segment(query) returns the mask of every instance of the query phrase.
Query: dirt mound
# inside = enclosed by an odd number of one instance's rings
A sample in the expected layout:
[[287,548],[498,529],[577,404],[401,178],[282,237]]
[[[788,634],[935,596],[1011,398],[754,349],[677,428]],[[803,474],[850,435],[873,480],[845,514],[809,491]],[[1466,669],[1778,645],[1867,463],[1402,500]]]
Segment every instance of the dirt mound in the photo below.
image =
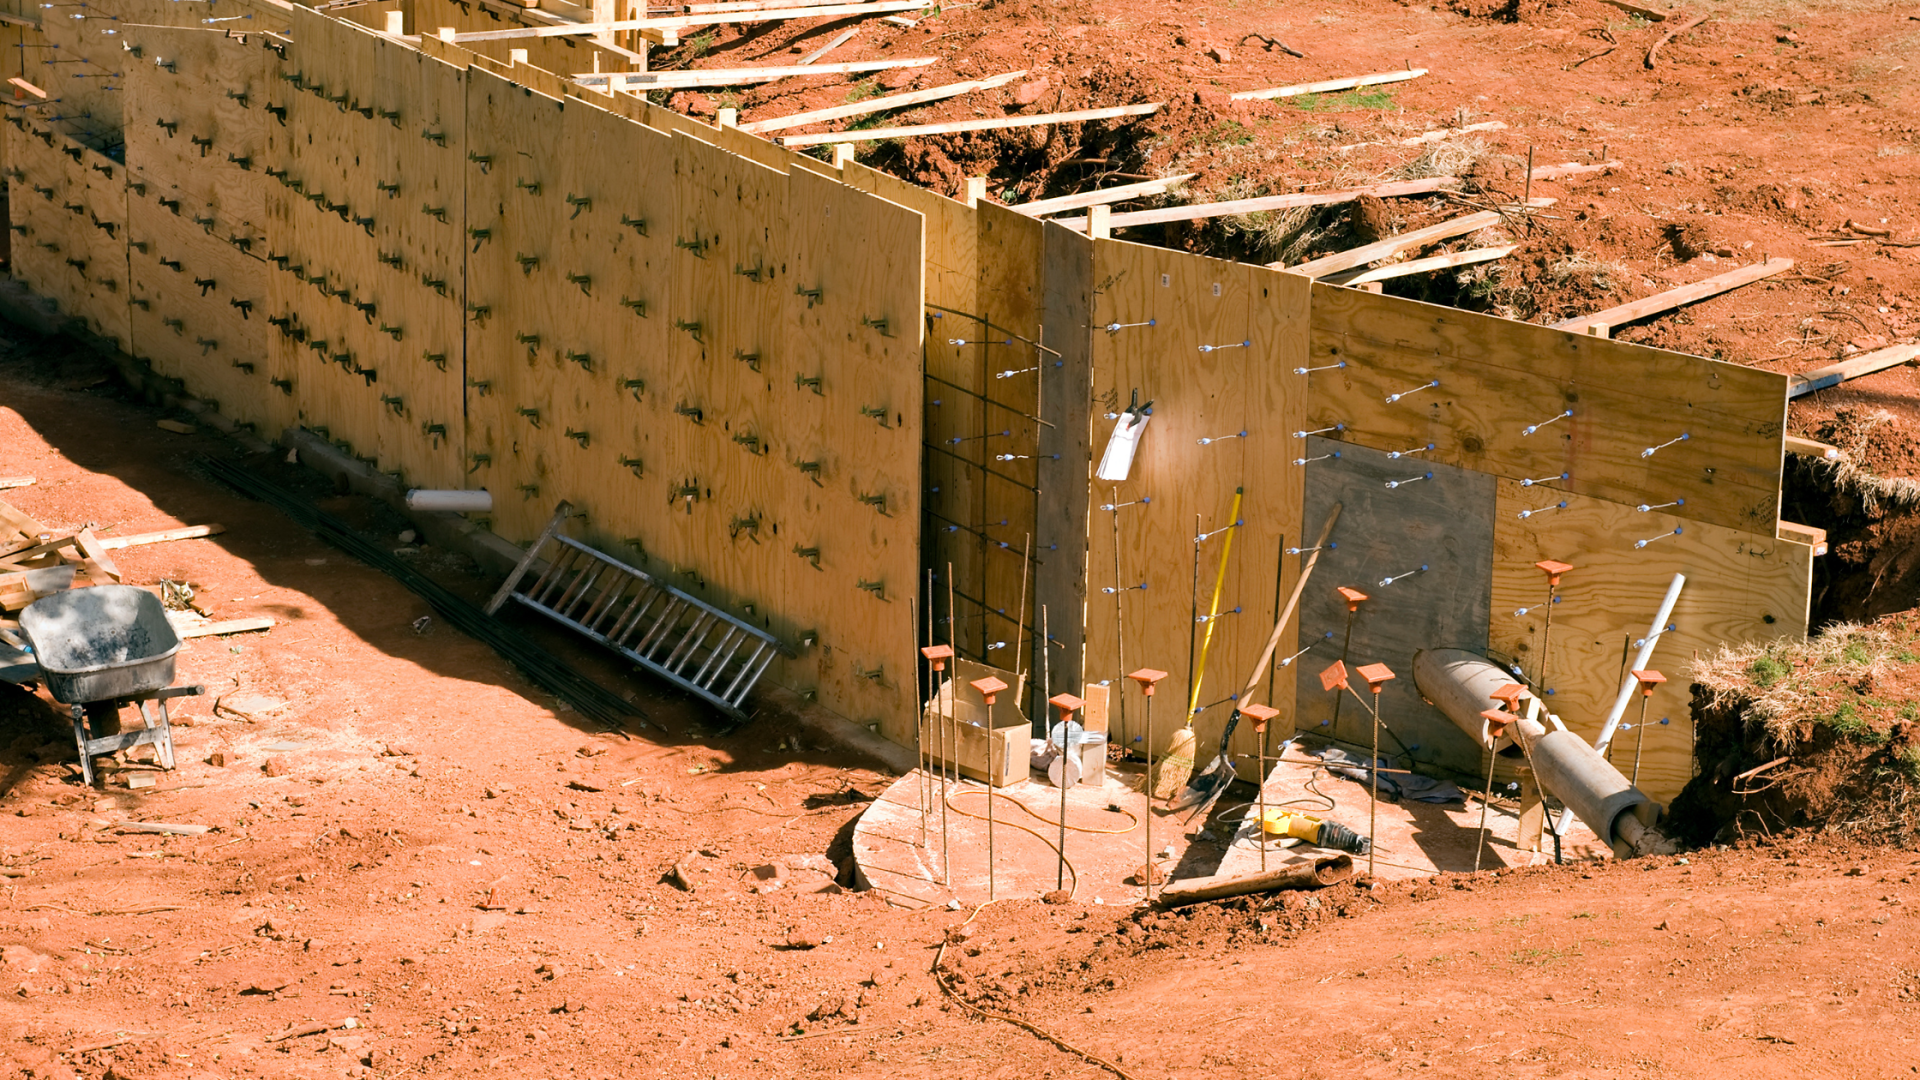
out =
[[1559,8],[1571,6],[1569,0],[1450,0],[1448,7],[1452,10],[1468,17],[1507,23],[1513,23],[1535,19],[1546,13]]
[[1693,716],[1698,773],[1669,808],[1674,834],[1693,845],[1805,829],[1906,844],[1920,836],[1920,697],[1920,615],[1909,612],[1867,626],[1841,625],[1807,641],[1728,649],[1696,666]]

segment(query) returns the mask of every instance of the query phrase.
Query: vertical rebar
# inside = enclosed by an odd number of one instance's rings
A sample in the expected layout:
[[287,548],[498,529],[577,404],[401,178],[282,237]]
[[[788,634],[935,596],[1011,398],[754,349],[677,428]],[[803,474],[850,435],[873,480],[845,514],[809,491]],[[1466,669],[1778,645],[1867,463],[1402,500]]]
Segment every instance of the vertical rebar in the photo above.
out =
[[[1063,712],[1059,729],[1061,757],[1060,809],[1057,879],[1056,889],[1064,889],[1066,830],[1067,792],[1070,781],[1070,745],[1067,714]],[[1050,687],[1050,658],[1043,646],[1042,655],[1043,685]],[[1043,641],[1048,633],[1047,609],[1043,604],[1040,609]]]
[[1369,822],[1368,875],[1372,880],[1375,870],[1375,851],[1378,847],[1377,826],[1379,734],[1380,730],[1379,709],[1379,692],[1376,685],[1371,700],[1371,708],[1373,724],[1373,736],[1372,759],[1369,765],[1370,793]]
[[[1127,675],[1124,653],[1124,626],[1121,606],[1124,593],[1121,578],[1121,554],[1118,524],[1119,503],[1117,485],[1112,490],[1113,505],[1112,518],[1112,536],[1114,563],[1114,591],[1116,607],[1115,626],[1117,663],[1118,668],[1114,682],[1114,686],[1123,686]],[[1124,705],[1125,695],[1121,693],[1120,726],[1123,733],[1130,735],[1126,725]]]
[[[922,776],[916,779],[916,798],[921,818],[921,847],[925,849],[928,838],[927,829],[929,808],[924,792],[925,738],[925,710],[921,696],[922,676],[928,671],[930,662],[922,655],[916,669],[916,765]],[[919,629],[918,613],[916,609],[917,597],[909,598],[909,623],[910,633],[917,638]]]
[[1643,691],[1641,696],[1642,704],[1636,734],[1635,753],[1630,783],[1637,788],[1637,778],[1641,760],[1641,751],[1643,743],[1648,703],[1651,695]]
[[1143,688],[1147,694],[1145,723],[1146,729],[1146,770],[1143,777],[1142,793],[1144,806],[1142,819],[1145,833],[1146,849],[1146,859],[1142,873],[1146,891],[1147,902],[1151,903],[1153,896],[1153,877],[1155,866],[1152,836],[1152,772],[1154,736],[1153,727],[1153,691],[1151,683],[1144,683]]
[[[1480,816],[1479,835],[1476,847],[1474,870],[1477,873],[1481,865],[1482,853],[1487,837],[1487,826],[1488,808],[1491,796],[1491,785],[1498,755],[1490,749],[1487,773],[1487,779],[1482,801],[1482,811]],[[1497,747],[1498,738],[1493,739]]]
[[[948,744],[949,727],[955,722],[956,702],[949,699],[942,711],[941,732],[942,765],[941,770],[942,863],[944,884],[951,890],[950,838],[947,807],[950,792],[948,769],[953,757]],[[946,681],[946,686],[951,687],[958,675],[959,654],[957,644],[957,622],[954,604],[953,564],[949,561],[947,565],[948,599],[948,643],[955,655],[951,658],[952,670]],[[957,730],[953,732],[957,743]]]
[[[1260,849],[1260,864],[1262,873],[1267,869],[1267,860],[1265,782],[1267,778],[1266,762],[1269,756],[1270,744],[1270,733],[1263,727],[1261,733],[1259,777],[1258,782],[1258,810],[1259,816],[1255,837]],[[1285,538],[1282,532],[1278,538],[1279,550],[1276,559],[1276,576],[1274,610],[1274,620],[1279,621],[1284,570]],[[1274,692],[1278,666],[1276,658],[1270,658],[1268,683],[1265,701],[1271,708],[1274,704]]]

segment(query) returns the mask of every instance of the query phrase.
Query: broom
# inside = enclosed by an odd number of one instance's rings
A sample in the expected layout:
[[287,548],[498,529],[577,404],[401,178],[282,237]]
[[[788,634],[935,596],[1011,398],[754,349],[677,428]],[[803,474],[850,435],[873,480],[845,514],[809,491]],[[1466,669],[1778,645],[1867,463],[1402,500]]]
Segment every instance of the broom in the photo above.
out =
[[[1194,778],[1191,784],[1183,782],[1182,805],[1200,805],[1197,815],[1209,808],[1235,776],[1228,755],[1228,741],[1240,715],[1240,704],[1250,702],[1262,673],[1268,669],[1286,626],[1292,617],[1321,552],[1325,548],[1342,511],[1342,504],[1334,503],[1316,545],[1310,549],[1294,588],[1283,610],[1278,613],[1275,626],[1258,661],[1254,667],[1223,733],[1218,755],[1201,777]],[[1191,773],[1194,738],[1188,729],[1186,742],[1188,757],[1186,768]],[[1264,786],[1265,776],[1257,781]]]
[[[1198,665],[1190,674],[1190,691],[1186,722],[1176,733],[1162,760],[1152,788],[1152,796],[1164,800],[1171,799],[1186,787],[1193,772],[1196,740],[1192,727],[1197,710],[1206,660],[1216,620],[1235,527],[1238,523],[1244,489],[1237,488],[1228,518],[1227,530],[1199,654]],[[1198,543],[1204,538],[1196,532],[1196,565]]]

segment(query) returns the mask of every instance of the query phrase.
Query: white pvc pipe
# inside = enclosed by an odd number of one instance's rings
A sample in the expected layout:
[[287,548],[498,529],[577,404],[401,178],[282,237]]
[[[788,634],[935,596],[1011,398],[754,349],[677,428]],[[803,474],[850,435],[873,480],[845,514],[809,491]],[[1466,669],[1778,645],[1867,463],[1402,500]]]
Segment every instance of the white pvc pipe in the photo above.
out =
[[1685,583],[1685,574],[1676,572],[1647,635],[1643,640],[1604,725],[1594,744],[1596,749],[1605,752],[1638,686],[1638,681],[1630,671],[1647,669],[1656,645],[1668,626],[1675,605]]
[[491,512],[493,505],[491,494],[485,490],[452,490],[415,489],[407,491],[406,504],[410,510],[464,513],[480,513]]

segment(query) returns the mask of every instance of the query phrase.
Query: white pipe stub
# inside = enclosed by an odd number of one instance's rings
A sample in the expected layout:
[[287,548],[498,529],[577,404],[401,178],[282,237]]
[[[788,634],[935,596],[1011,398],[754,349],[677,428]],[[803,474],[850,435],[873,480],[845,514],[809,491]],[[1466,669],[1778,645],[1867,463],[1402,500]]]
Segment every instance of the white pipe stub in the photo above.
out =
[[412,489],[406,493],[406,505],[410,510],[461,513],[483,513],[493,511],[492,493],[484,489],[464,490]]

